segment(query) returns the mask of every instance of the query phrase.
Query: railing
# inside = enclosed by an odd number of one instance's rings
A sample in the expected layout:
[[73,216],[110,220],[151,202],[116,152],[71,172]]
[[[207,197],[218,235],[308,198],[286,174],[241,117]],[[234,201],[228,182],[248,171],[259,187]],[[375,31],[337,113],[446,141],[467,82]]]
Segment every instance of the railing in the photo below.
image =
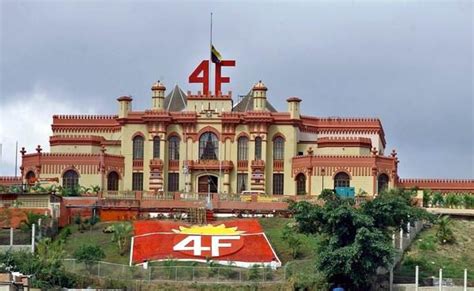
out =
[[273,170],[276,171],[283,171],[284,167],[284,160],[274,160],[273,163]]
[[248,170],[248,160],[238,160],[237,162],[237,166],[238,170]]
[[133,168],[137,168],[142,169],[143,167],[143,160],[133,160]]
[[255,267],[247,269],[230,266],[221,266],[217,267],[205,266],[148,266],[146,269],[141,266],[131,266],[100,261],[93,262],[89,264],[80,263],[74,259],[66,259],[62,261],[68,272],[75,273],[84,276],[93,276],[102,278],[122,280],[133,280],[154,282],[179,282],[202,283],[218,283],[222,284],[249,283],[280,283],[286,281],[286,267],[275,270],[257,265]]
[[142,196],[142,200],[174,200],[175,198],[175,197],[174,193],[170,192],[144,192]]
[[104,191],[103,194],[103,198],[112,199],[136,199],[136,193],[133,191]]
[[168,164],[169,168],[169,170],[178,170],[179,168],[179,160],[169,160]]

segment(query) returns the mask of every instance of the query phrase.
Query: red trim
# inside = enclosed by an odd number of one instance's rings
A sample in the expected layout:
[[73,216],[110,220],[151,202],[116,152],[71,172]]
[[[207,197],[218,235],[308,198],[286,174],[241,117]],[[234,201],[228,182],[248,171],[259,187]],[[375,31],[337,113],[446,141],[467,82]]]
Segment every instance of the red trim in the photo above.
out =
[[279,133],[274,134],[272,138],[272,141],[276,141],[274,140],[279,137],[283,138],[283,139],[286,143],[286,138],[282,133],[278,132]]
[[318,148],[335,147],[359,147],[372,149],[372,143],[370,138],[356,137],[357,138],[335,137],[320,137],[322,138],[318,138],[316,142],[318,146]]
[[245,133],[246,132],[242,132],[238,134],[236,138],[237,140],[242,137],[244,137],[248,138],[249,142],[250,141],[250,137],[249,134]]
[[397,186],[403,188],[410,188],[417,187],[421,189],[446,192],[467,192],[474,193],[474,180],[470,179],[400,179]]
[[199,140],[203,134],[207,132],[211,132],[215,134],[216,135],[218,140],[221,140],[221,136],[219,132],[214,128],[210,126],[206,126],[199,131],[197,135]]
[[174,136],[178,137],[179,141],[181,141],[181,137],[176,131],[172,131],[174,132],[169,133],[167,137],[168,142],[170,138]]
[[290,102],[298,102],[298,103],[302,101],[300,98],[296,97],[290,97],[285,101]]
[[145,140],[145,135],[140,131],[135,132],[132,136],[131,139],[133,141],[135,137],[140,136]]
[[129,96],[122,96],[118,98],[117,97],[117,101],[122,102],[120,101],[125,101],[129,102],[133,101],[133,98]]

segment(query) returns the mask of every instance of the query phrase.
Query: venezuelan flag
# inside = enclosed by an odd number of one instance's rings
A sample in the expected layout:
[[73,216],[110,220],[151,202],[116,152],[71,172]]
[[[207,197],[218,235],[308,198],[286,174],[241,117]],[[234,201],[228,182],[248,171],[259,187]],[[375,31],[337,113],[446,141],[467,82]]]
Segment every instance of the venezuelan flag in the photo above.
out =
[[211,47],[211,59],[213,63],[220,63],[222,59],[222,57],[221,55],[213,45]]

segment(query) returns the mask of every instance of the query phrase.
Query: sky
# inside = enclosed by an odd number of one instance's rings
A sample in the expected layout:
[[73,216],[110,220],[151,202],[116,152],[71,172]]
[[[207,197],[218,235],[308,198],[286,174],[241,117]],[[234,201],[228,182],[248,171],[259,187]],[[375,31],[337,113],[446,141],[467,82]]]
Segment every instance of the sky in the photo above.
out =
[[323,117],[377,117],[381,119],[387,140],[387,153],[396,148],[400,160],[399,177],[406,178],[474,178],[473,1],[446,1],[276,1],[38,1],[0,0],[0,142],[2,149],[0,160],[0,175],[15,175],[15,140],[30,153],[39,143],[47,152],[53,114],[116,114],[118,110],[117,96],[132,94],[134,109],[141,110],[151,107],[151,84],[160,78],[169,89],[178,84],[183,90],[200,91],[199,84],[189,84],[186,79],[200,61],[209,57],[209,33],[210,13],[213,12],[213,43],[225,59],[236,59],[236,68],[223,68],[224,74],[231,77],[231,83],[223,85],[223,91],[232,91],[234,96],[246,94],[259,79],[268,86],[267,99],[280,111],[287,111],[286,98],[296,95],[302,99],[302,114]]

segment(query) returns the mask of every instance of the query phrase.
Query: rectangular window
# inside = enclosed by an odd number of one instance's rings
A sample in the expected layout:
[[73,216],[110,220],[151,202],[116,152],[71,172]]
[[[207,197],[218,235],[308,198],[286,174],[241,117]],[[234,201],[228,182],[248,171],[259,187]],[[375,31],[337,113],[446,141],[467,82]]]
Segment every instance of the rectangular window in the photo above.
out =
[[143,191],[143,173],[133,173],[132,178],[132,190],[135,191]]
[[258,138],[255,138],[255,160],[261,160],[262,158],[262,139],[260,137],[256,137]]
[[179,173],[169,173],[168,176],[168,192],[175,192],[179,191]]
[[273,194],[276,195],[281,195],[283,194],[284,184],[284,174],[273,174]]
[[243,174],[239,173],[238,175],[237,173],[237,193],[242,193],[242,192],[247,190],[248,182],[248,174]]

